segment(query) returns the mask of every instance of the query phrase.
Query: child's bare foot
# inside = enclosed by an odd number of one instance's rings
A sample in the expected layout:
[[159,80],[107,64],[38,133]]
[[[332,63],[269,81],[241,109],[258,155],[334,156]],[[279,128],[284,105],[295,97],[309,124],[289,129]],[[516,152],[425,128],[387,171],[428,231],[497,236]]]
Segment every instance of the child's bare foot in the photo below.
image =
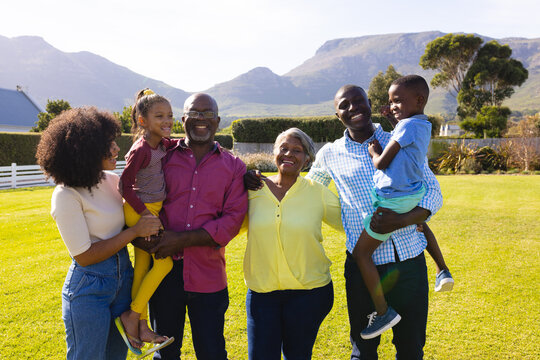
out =
[[163,336],[162,336],[156,333],[149,328],[147,320],[143,319],[142,318],[139,322],[139,335],[141,340],[146,343],[150,343],[159,344],[165,342],[168,338],[169,337]]
[[140,314],[135,312],[131,310],[127,310],[119,316],[122,323],[129,341],[132,346],[139,349],[142,348],[143,344],[139,337],[139,322]]

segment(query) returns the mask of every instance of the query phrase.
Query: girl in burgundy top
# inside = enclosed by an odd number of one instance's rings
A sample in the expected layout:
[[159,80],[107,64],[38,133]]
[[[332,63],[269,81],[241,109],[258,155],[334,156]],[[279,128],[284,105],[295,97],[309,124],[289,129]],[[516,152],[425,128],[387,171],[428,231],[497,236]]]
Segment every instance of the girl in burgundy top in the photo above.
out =
[[[164,178],[161,164],[161,160],[165,155],[170,143],[169,139],[173,122],[173,115],[171,106],[168,100],[149,89],[143,89],[137,95],[136,101],[132,111],[132,130],[136,139],[126,156],[126,166],[120,179],[119,190],[125,200],[124,205],[124,213],[127,226],[133,226],[141,216],[150,214],[158,216],[166,195]],[[147,304],[150,298],[164,277],[169,273],[173,265],[171,258],[159,259],[153,259],[153,267],[149,270],[151,255],[135,246],[135,254],[134,277],[132,288],[132,302],[129,310],[125,312],[115,321],[120,331],[125,333],[128,340],[133,347],[140,348],[143,342],[150,342],[160,344],[150,350],[154,351],[171,343],[175,339],[157,335],[148,327],[147,314]]]

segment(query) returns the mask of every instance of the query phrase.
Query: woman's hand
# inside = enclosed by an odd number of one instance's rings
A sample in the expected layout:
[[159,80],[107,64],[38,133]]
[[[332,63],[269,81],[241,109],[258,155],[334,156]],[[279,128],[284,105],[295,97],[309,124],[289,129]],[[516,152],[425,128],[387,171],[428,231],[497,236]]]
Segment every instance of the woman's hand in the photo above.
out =
[[151,215],[145,215],[140,218],[136,225],[133,226],[134,231],[135,230],[137,237],[148,237],[157,234],[161,227],[161,223],[158,217]]

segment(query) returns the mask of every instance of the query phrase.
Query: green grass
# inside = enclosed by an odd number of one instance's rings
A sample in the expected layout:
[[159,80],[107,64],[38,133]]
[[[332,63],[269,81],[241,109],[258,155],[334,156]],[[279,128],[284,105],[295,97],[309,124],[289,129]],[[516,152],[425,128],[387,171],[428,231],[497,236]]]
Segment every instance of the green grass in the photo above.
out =
[[[540,176],[473,176],[438,176],[446,204],[430,223],[456,281],[456,286],[451,293],[430,293],[430,302],[425,359],[537,359],[540,355],[540,277],[538,269],[540,250]],[[0,292],[0,359],[60,359],[65,357],[64,331],[61,319],[60,291],[70,260],[49,212],[52,188],[35,188],[19,190],[0,191]],[[324,227],[326,251],[333,262],[332,273],[335,290],[335,306],[322,324],[314,350],[313,359],[347,359],[350,352],[343,274],[344,248],[343,235]],[[247,344],[244,301],[246,290],[242,277],[242,261],[246,238],[242,236],[233,240],[227,249],[230,303],[226,318],[225,336],[230,359],[246,359]],[[381,359],[392,359],[394,355],[390,332],[383,335],[379,352]],[[195,359],[188,330],[184,336],[183,359]],[[434,266],[428,256],[430,286],[434,282]]]

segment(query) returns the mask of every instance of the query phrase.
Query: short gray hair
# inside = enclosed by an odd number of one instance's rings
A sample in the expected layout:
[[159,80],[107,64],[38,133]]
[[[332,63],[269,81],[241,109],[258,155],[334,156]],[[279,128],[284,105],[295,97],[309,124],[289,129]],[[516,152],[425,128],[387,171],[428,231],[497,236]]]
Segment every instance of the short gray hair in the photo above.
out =
[[304,170],[310,167],[313,162],[315,158],[315,147],[313,141],[306,133],[299,129],[295,127],[286,130],[279,134],[276,139],[274,145],[274,151],[276,150],[277,146],[281,139],[287,136],[292,136],[298,139],[301,143],[304,151],[308,158],[306,165],[301,169]]

